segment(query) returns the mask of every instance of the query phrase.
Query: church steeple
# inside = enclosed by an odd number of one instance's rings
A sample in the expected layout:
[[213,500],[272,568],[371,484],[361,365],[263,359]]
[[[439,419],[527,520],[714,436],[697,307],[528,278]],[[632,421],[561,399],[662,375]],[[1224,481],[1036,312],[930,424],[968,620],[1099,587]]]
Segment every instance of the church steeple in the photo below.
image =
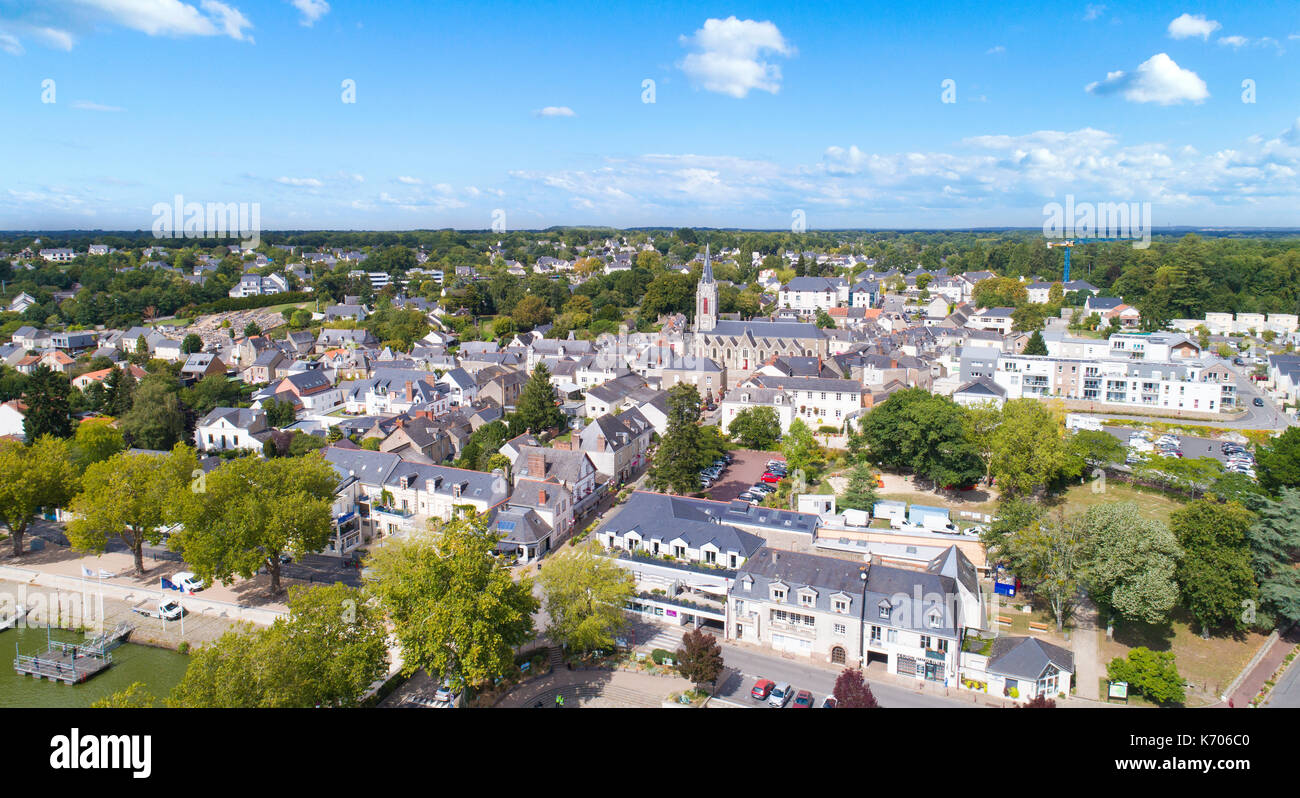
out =
[[697,289],[695,327],[698,332],[709,332],[716,328],[718,309],[718,287],[714,280],[712,271],[709,245],[706,242],[706,249],[702,275]]

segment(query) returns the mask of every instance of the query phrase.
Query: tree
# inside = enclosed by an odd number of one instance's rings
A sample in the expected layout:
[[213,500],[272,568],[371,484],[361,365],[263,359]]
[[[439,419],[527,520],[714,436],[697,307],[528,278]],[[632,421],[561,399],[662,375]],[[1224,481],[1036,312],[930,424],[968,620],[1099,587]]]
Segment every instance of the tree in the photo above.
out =
[[1289,427],[1283,434],[1273,439],[1266,445],[1257,447],[1256,456],[1259,484],[1271,494],[1275,494],[1283,487],[1300,488],[1300,427]]
[[859,463],[851,470],[845,492],[839,497],[838,506],[842,508],[870,511],[874,506],[877,500],[877,479],[875,474],[866,463]]
[[137,384],[134,374],[129,369],[123,370],[115,365],[103,381],[105,392],[102,411],[114,417],[121,417],[131,409]]
[[1124,462],[1128,451],[1121,441],[1109,432],[1093,430],[1079,430],[1069,437],[1067,443],[1070,455],[1082,461],[1080,465],[1084,464],[1103,469],[1109,464]]
[[973,299],[978,308],[1007,307],[1017,308],[1027,302],[1027,290],[1024,284],[1015,278],[1007,277],[995,277],[980,281],[973,287]]
[[0,440],[0,520],[9,528],[13,557],[23,555],[23,539],[31,521],[41,508],[62,506],[69,498],[76,485],[76,476],[67,443],[60,439],[45,435],[29,447],[12,440]]
[[964,428],[966,437],[972,444],[986,466],[984,478],[987,483],[989,477],[987,465],[992,456],[994,435],[1002,419],[1002,410],[1000,405],[990,400],[966,406],[964,417]]
[[29,375],[24,400],[27,407],[24,420],[24,434],[27,441],[34,441],[42,436],[49,435],[59,438],[69,438],[73,430],[70,401],[71,386],[66,376],[51,370],[42,363]]
[[255,337],[261,335],[262,330],[256,322],[249,321],[243,329],[243,335],[247,338]]
[[73,499],[69,509],[75,517],[67,526],[67,535],[74,550],[103,553],[110,537],[120,538],[132,553],[136,576],[144,575],[142,548],[146,542],[155,545],[160,542],[171,498],[174,493],[188,486],[199,465],[194,451],[184,444],[178,444],[168,455],[118,453],[104,461],[90,464],[82,479],[82,492]]
[[432,675],[448,678],[458,687],[480,684],[501,676],[513,666],[515,648],[533,637],[532,615],[540,606],[532,591],[532,581],[526,577],[515,582],[507,565],[492,554],[499,541],[488,530],[488,517],[475,514],[454,518],[443,526],[440,533],[431,530],[390,541],[366,560],[372,574],[370,586],[391,622],[403,653],[405,673],[422,668]]
[[158,698],[149,690],[144,682],[137,681],[123,689],[92,703],[90,708],[125,709],[155,708]]
[[815,324],[818,328],[827,329],[832,329],[836,327],[836,322],[825,309],[818,309],[815,319]]
[[543,594],[543,603],[550,620],[546,636],[572,651],[585,652],[613,648],[615,637],[627,624],[624,606],[635,594],[635,582],[630,573],[609,559],[597,554],[594,541],[590,541],[583,546],[552,556],[537,579]]
[[183,530],[172,537],[172,543],[200,576],[229,585],[235,575],[250,578],[265,566],[271,578],[271,593],[280,593],[281,554],[290,553],[298,557],[320,550],[328,543],[332,530],[331,508],[338,476],[331,464],[316,455],[271,459],[237,458],[206,475],[201,490],[191,491],[188,486],[173,493],[175,519],[183,523]]
[[697,628],[683,634],[682,647],[676,650],[674,657],[678,673],[698,686],[715,683],[723,671],[724,663],[721,648],[714,635]]
[[1182,704],[1185,700],[1185,691],[1182,678],[1177,671],[1174,654],[1168,651],[1153,652],[1146,647],[1137,647],[1129,651],[1127,658],[1115,658],[1106,666],[1110,680],[1125,682],[1137,693],[1146,697],[1159,704]]
[[1025,703],[1021,704],[1021,708],[1056,708],[1056,703],[1054,699],[1050,698],[1043,694],[1039,694]]
[[1211,497],[1191,502],[1170,515],[1171,527],[1185,553],[1176,573],[1184,604],[1200,626],[1203,637],[1213,629],[1226,626],[1234,630],[1244,630],[1248,625],[1244,618],[1245,612],[1258,597],[1258,587],[1252,567],[1247,533],[1254,522],[1254,514],[1235,502],[1221,503]]
[[272,397],[263,401],[262,406],[266,414],[266,422],[270,427],[281,428],[293,424],[297,419],[297,411],[293,403],[276,399]]
[[1136,505],[1130,501],[1091,506],[1078,522],[1085,540],[1083,580],[1096,603],[1109,615],[1119,615],[1130,620],[1151,624],[1163,623],[1179,599],[1179,588],[1175,580],[1176,565],[1183,552],[1166,523],[1143,516]]
[[812,431],[802,418],[795,418],[781,441],[781,450],[786,460],[790,475],[797,477],[800,472],[806,472],[815,465],[821,462],[823,458],[822,448],[817,442]]
[[372,683],[388,671],[388,649],[382,615],[358,589],[336,583],[330,586],[295,587],[290,590],[288,618],[279,618],[269,628],[257,629],[245,623],[193,652],[185,674],[166,702],[174,708],[265,708],[356,707]]
[[555,390],[552,384],[549,370],[544,363],[538,362],[534,368],[517,401],[516,414],[524,427],[536,433],[552,428],[564,428],[565,422],[562,410],[556,405]]
[[1040,330],[1035,329],[1027,342],[1022,354],[1026,355],[1047,356],[1049,353],[1041,332]]
[[650,479],[657,489],[683,494],[696,491],[699,486],[699,471],[702,465],[700,418],[700,398],[696,387],[689,383],[679,383],[669,388],[667,400],[667,429],[656,453],[650,474]]
[[1050,409],[1037,399],[1027,398],[1005,402],[1002,411],[1002,420],[992,437],[992,453],[989,468],[1003,495],[1026,495],[1045,487],[1066,475],[1077,475],[1079,463],[1067,453],[1060,421]]
[[511,315],[517,328],[528,329],[545,324],[551,320],[552,312],[542,297],[530,294],[523,297],[513,308]]
[[861,670],[853,668],[845,668],[837,678],[833,692],[836,701],[835,708],[879,708],[879,705],[865,679]]
[[1048,601],[1059,632],[1074,607],[1085,553],[1085,540],[1077,520],[1058,517],[1038,520],[1007,539],[1004,543],[1015,574],[1034,591],[1040,594]]
[[774,409],[770,407],[749,407],[739,411],[728,426],[729,435],[744,449],[767,450],[773,448],[781,436],[779,419]]
[[1033,500],[1022,497],[1001,497],[993,520],[981,536],[981,541],[990,553],[997,552],[999,556],[1011,556],[1007,542],[1013,535],[1038,522],[1043,516],[1045,511],[1042,505]]
[[71,450],[74,465],[79,473],[84,473],[89,465],[106,460],[125,449],[125,443],[122,434],[105,419],[93,419],[79,423],[73,438]]
[[179,387],[163,375],[152,375],[140,382],[134,393],[131,409],[121,419],[119,425],[124,437],[131,447],[163,451],[168,450],[186,437],[186,416],[178,395]]
[[1300,491],[1288,488],[1281,488],[1277,501],[1264,501],[1257,509],[1257,520],[1248,531],[1252,565],[1260,590],[1260,598],[1264,609],[1278,619],[1293,622],[1300,621],[1300,571],[1294,566],[1300,559]]
[[966,435],[965,409],[946,397],[935,395],[922,388],[912,388],[895,392],[883,403],[866,415],[862,428],[871,459],[879,465],[899,470],[910,470],[918,476],[929,481],[938,489],[948,485],[965,485],[976,481],[985,474],[985,466],[975,446]]
[[200,352],[202,348],[203,344],[201,337],[194,333],[189,333],[184,338],[181,345],[181,350],[183,354],[190,354]]

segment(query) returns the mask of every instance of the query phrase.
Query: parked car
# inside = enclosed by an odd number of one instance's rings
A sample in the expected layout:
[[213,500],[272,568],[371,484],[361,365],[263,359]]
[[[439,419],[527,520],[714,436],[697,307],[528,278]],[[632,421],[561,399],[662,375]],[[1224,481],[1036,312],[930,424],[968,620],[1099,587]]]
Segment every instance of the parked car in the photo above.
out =
[[765,496],[775,492],[775,488],[765,483],[759,483],[751,488],[751,491],[755,491]]
[[180,619],[183,613],[183,609],[180,603],[174,599],[165,599],[159,602],[157,613],[159,617],[166,620],[176,620]]
[[813,708],[813,696],[808,690],[800,690],[795,694],[791,708]]
[[751,696],[756,699],[761,700],[766,700],[769,696],[776,685],[772,680],[759,678],[751,689]]
[[440,704],[452,704],[456,696],[453,686],[449,678],[444,678],[435,692],[434,697],[434,701]]
[[1264,403],[1263,399],[1259,397],[1255,397],[1253,400],[1253,405],[1256,407],[1264,407]]
[[770,694],[767,699],[768,706],[782,708],[790,701],[793,696],[793,689],[790,684],[785,681],[773,687]]
[[206,582],[202,578],[198,577],[192,572],[179,572],[173,577],[172,582],[178,586],[182,591],[189,592],[195,592],[203,590],[206,586]]
[[823,700],[820,706],[822,708],[836,708],[837,704],[837,700],[834,695],[827,695]]
[[766,472],[759,478],[766,483],[775,483],[780,482],[783,477],[777,475],[770,472]]

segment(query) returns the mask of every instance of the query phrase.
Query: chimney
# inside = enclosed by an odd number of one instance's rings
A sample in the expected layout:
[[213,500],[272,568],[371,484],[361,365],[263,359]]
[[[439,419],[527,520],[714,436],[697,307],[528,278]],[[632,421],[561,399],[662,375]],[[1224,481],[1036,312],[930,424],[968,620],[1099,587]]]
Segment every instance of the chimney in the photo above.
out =
[[405,382],[405,398],[407,402],[413,401],[413,383],[409,380]]
[[529,452],[528,459],[528,468],[530,476],[535,478],[539,478],[545,475],[545,457],[544,452],[539,451]]
[[599,435],[597,439],[597,449],[603,451],[606,447],[606,440],[603,435]]
[[545,505],[547,500],[547,495],[545,490],[539,488],[538,495],[538,503],[541,505]]

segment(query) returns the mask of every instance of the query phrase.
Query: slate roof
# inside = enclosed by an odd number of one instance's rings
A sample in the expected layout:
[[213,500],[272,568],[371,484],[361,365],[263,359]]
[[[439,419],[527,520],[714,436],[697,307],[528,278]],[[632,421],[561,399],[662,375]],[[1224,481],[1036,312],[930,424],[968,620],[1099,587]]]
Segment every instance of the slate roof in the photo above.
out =
[[711,542],[722,552],[735,552],[748,559],[766,543],[762,538],[720,521],[719,503],[655,493],[637,491],[632,494],[619,512],[600,526],[596,534],[621,534],[635,530],[644,541],[659,541],[661,546],[667,546],[674,540],[681,538],[689,548],[696,549]]
[[1054,664],[1060,669],[1071,673],[1075,672],[1073,652],[1031,637],[1015,637],[1001,636],[994,641],[987,668],[992,673],[1035,681],[1042,676],[1049,663]]

